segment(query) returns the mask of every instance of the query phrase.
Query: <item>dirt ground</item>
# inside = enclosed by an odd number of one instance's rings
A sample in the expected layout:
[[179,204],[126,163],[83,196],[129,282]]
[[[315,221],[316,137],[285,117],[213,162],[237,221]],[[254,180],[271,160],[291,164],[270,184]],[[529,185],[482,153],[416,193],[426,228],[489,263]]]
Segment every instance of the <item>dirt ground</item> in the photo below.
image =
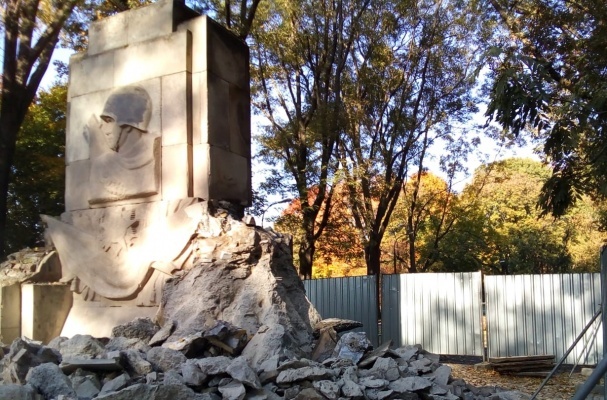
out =
[[[500,374],[490,369],[476,369],[473,365],[457,364],[444,362],[445,365],[449,365],[452,369],[452,377],[465,380],[468,383],[478,387],[485,386],[496,386],[508,389],[521,391],[530,395],[534,393],[540,385],[544,378],[529,377],[520,377],[509,375]],[[576,389],[576,385],[581,384],[587,379],[578,372],[574,372],[569,378],[570,369],[564,369],[551,378],[538,395],[537,399],[544,400],[552,400],[571,399]]]

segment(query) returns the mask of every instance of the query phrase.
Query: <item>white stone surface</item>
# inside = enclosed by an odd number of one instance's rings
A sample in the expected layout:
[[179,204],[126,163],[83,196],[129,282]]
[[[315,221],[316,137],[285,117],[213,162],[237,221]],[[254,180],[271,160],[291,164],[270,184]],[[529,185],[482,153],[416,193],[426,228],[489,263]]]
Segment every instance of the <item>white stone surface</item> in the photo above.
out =
[[151,117],[148,127],[148,132],[160,134],[162,125],[161,122],[162,94],[161,81],[160,77],[147,80],[141,81],[136,82],[137,85],[142,87],[146,90],[150,97],[152,102],[152,106]]
[[115,83],[114,73],[115,61],[115,52],[108,52],[86,57],[70,59],[70,74],[68,94],[70,99],[77,96],[103,90],[108,90],[114,87]]
[[243,90],[232,84],[229,89],[229,115],[228,119],[229,125],[229,143],[230,150],[234,153],[244,157],[250,157],[251,151],[251,138],[250,115],[250,99],[248,91]]
[[68,286],[64,284],[22,284],[21,291],[21,335],[29,338],[33,340],[37,340],[47,343],[59,335],[70,310],[72,301],[71,294]]
[[115,69],[114,80],[114,86],[122,86],[154,78],[181,72],[190,71],[190,60],[189,53],[191,37],[189,32],[178,32],[178,33],[148,41],[139,43],[123,48],[117,50],[113,52],[115,59],[114,65]]
[[187,72],[182,72],[177,74],[167,75],[162,77],[162,105],[161,109],[162,117],[162,141],[164,146],[180,144],[192,144],[191,127],[191,116],[189,111],[191,110],[191,74]]
[[193,39],[192,46],[192,72],[195,73],[207,70],[207,50],[206,46],[207,38],[207,26],[210,20],[209,16],[201,16],[201,17],[189,20],[178,25],[177,30],[179,32],[185,32],[190,31]]
[[191,186],[191,174],[190,165],[192,165],[192,146],[186,144],[162,146],[162,172],[161,185],[162,199],[166,201],[179,199],[191,196],[192,189]]
[[0,286],[0,340],[6,343],[10,343],[15,339],[21,336],[21,285],[18,283],[6,286]]
[[160,36],[167,35],[173,32],[173,18],[168,17],[173,15],[173,0],[161,0],[150,6],[138,8],[125,13],[128,22],[127,35],[129,44],[136,43],[154,38]]
[[201,77],[206,84],[203,88],[202,92],[204,108],[201,117],[202,133],[201,137],[203,142],[229,150],[230,142],[230,100],[229,96],[230,92],[230,86],[228,82],[218,77],[212,73],[201,73]]
[[[66,160],[68,164],[74,161],[89,159],[90,154],[89,141],[87,137],[87,124],[90,123],[93,116],[98,120],[103,110],[105,102],[112,90],[104,90],[73,97],[69,103],[68,120],[68,124],[66,138]],[[148,127],[148,132],[160,133],[161,129],[161,78],[156,78],[136,83],[146,90],[152,101],[152,107],[151,118]]]
[[251,190],[249,166],[249,160],[246,158],[213,146],[211,146],[209,154],[211,166],[209,184],[209,197],[215,199],[221,199],[237,201],[244,203],[247,199]]
[[210,146],[207,144],[197,144],[193,146],[193,196],[205,199],[209,199],[209,185],[210,173],[209,156]]
[[90,169],[90,162],[87,160],[83,160],[79,161],[75,161],[66,166],[65,205],[66,211],[70,211],[87,209],[89,207],[88,200],[89,197],[88,184]]
[[89,158],[90,154],[89,149],[89,143],[87,138],[86,127],[94,114],[97,118],[102,110],[105,101],[110,92],[109,90],[106,90],[73,97],[69,103],[68,116],[68,125],[66,135],[66,162],[69,164],[75,161],[85,160]]
[[[203,105],[206,111],[206,100],[202,98],[203,88],[203,81],[201,78],[202,73],[193,73],[191,82],[192,90],[192,104],[191,102],[192,111],[191,115],[192,119],[192,144],[194,145],[202,143],[202,127],[201,120],[203,112]],[[205,134],[206,136],[206,129]]]
[[[77,334],[90,334],[96,337],[110,337],[112,329],[116,324],[129,322],[138,317],[148,317],[153,318],[158,311],[158,307],[140,307],[132,306],[110,307],[91,302],[87,303],[75,301],[65,324],[61,332],[61,336],[71,337]],[[95,318],[91,318],[94,314]]]
[[118,13],[118,14],[105,18],[101,20],[92,22],[89,27],[89,43],[87,51],[88,55],[94,55],[106,51],[124,46],[126,46],[128,42],[128,35],[124,35],[127,30],[127,15],[130,13]]

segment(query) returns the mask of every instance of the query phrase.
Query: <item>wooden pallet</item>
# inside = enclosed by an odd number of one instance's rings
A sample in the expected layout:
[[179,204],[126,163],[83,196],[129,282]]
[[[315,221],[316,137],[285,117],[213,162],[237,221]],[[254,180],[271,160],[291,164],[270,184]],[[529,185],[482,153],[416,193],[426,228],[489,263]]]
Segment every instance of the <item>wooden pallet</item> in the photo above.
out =
[[535,355],[531,356],[499,357],[489,358],[489,365],[496,371],[500,373],[510,374],[527,373],[540,373],[543,371],[550,371],[554,366],[555,359],[554,355]]

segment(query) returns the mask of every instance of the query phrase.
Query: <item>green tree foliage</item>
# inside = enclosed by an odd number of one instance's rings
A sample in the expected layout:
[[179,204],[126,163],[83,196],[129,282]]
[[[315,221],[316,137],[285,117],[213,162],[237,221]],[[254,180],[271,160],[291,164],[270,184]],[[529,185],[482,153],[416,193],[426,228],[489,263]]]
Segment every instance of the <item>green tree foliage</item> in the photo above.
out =
[[34,247],[41,243],[44,229],[40,220],[39,214],[58,215],[64,211],[64,150],[67,100],[67,85],[59,84],[46,91],[39,93],[30,108],[21,128],[15,151],[15,161],[11,170],[11,178],[9,186],[8,199],[7,231],[11,233],[7,237],[6,246],[8,254],[24,247]]
[[6,0],[1,3],[1,13],[3,41],[2,54],[3,64],[0,100],[0,257],[5,254],[7,211],[10,173],[13,163],[18,135],[28,109],[34,99],[41,81],[47,69],[63,28],[75,7],[83,2],[79,0],[49,1],[34,0]]
[[607,197],[607,53],[604,48],[607,41],[607,3],[601,0],[574,2],[559,0],[490,0],[491,5],[503,23],[506,33],[497,39],[497,46],[492,50],[490,103],[486,114],[499,123],[510,133],[517,135],[526,130],[532,130],[543,141],[545,154],[553,172],[542,188],[540,201],[544,211],[558,217],[562,215],[585,194]]
[[[350,59],[344,95],[347,115],[343,138],[339,143],[341,167],[350,188],[350,198],[355,223],[364,238],[365,254],[369,274],[380,273],[381,245],[406,177],[417,171],[419,177],[424,170],[429,148],[439,140],[454,141],[454,124],[464,121],[476,108],[471,92],[490,22],[484,15],[476,2],[426,1],[385,1],[371,2],[372,12],[365,14],[365,31],[354,39],[354,54]],[[416,213],[415,194],[411,199],[412,214]]]
[[584,207],[577,207],[560,219],[540,215],[536,200],[544,183],[550,176],[550,171],[539,162],[527,159],[511,159],[481,166],[476,172],[472,183],[466,187],[461,196],[460,205],[466,207],[467,212],[458,219],[449,235],[443,242],[437,269],[449,271],[457,270],[464,271],[482,270],[487,273],[511,274],[516,273],[546,273],[569,272],[575,270],[592,270],[598,268],[597,257],[601,241],[596,228],[596,216],[589,201],[583,201]]
[[448,235],[458,216],[458,197],[452,188],[452,182],[448,182],[430,172],[425,171],[420,174],[416,173],[411,176],[404,186],[388,230],[387,244],[381,248],[387,259],[391,253],[394,272],[427,272],[439,261],[442,239]]
[[263,161],[276,167],[272,178],[276,183],[273,188],[291,184],[292,192],[296,193],[301,205],[301,238],[298,253],[301,277],[308,278],[312,277],[312,265],[317,241],[326,226],[330,211],[336,172],[338,166],[334,156],[341,133],[344,103],[342,98],[344,73],[354,40],[360,33],[361,18],[368,10],[370,0],[359,1],[341,0],[334,1],[322,0],[317,1],[300,0],[296,1],[278,1],[271,3],[270,17],[260,21],[257,29],[252,32],[252,45],[254,92],[256,109],[264,115],[269,123],[266,130],[259,138],[262,148],[260,155]]
[[[259,0],[238,0],[234,1],[230,0],[192,0],[186,2],[190,7],[199,12],[210,15],[217,20],[243,40],[247,38],[253,29],[259,7],[262,2]],[[267,9],[261,12],[266,13]]]
[[[478,271],[493,274],[579,272],[597,271],[599,267],[598,253],[605,235],[597,229],[601,210],[589,197],[585,197],[565,215],[558,219],[541,215],[535,200],[544,182],[550,175],[550,170],[539,162],[528,159],[510,159],[480,166],[471,181],[460,194],[454,192],[449,182],[429,172],[410,176],[403,188],[382,245],[381,273]],[[365,263],[362,242],[355,225],[345,185],[340,185],[336,192],[326,230],[331,233],[319,238],[313,278],[352,275],[363,273]],[[301,207],[296,199],[276,222],[275,228],[293,234],[296,242],[301,225]],[[412,193],[416,193],[416,207],[411,215]]]

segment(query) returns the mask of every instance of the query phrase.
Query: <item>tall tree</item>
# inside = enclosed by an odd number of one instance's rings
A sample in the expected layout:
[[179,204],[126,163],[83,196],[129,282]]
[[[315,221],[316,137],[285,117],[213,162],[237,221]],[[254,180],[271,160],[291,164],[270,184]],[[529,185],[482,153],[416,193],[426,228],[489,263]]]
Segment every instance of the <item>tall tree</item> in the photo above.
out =
[[48,90],[44,90],[39,93],[30,108],[21,127],[15,150],[15,161],[12,167],[8,196],[7,230],[12,234],[7,236],[6,244],[7,254],[25,247],[37,246],[42,242],[44,229],[39,214],[57,215],[64,211],[64,182],[65,176],[64,151],[67,99],[67,84],[59,83]]
[[237,36],[244,40],[248,37],[254,27],[254,24],[261,0],[235,0],[191,0],[186,3],[196,10],[203,13],[209,13],[227,28],[234,32]]
[[[331,204],[331,208],[324,232],[319,238],[316,244],[317,248],[314,263],[313,278],[360,275],[366,273],[366,268],[364,262],[364,253],[356,231],[356,227],[352,224],[352,214],[350,210],[345,185],[341,184],[336,186]],[[294,199],[275,222],[275,229],[291,234],[296,247],[300,246],[302,219],[301,204],[299,199]],[[322,218],[325,210],[321,210],[318,217]],[[311,190],[311,196],[315,195],[315,190]],[[294,259],[297,263],[297,254]]]
[[[536,200],[544,183],[550,177],[550,170],[537,161],[526,159],[510,159],[478,167],[472,182],[461,193],[460,203],[466,206],[467,212],[456,221],[452,230],[442,243],[437,270],[482,270],[487,273],[507,274],[522,273],[556,273],[592,269],[588,258],[595,258],[594,266],[599,266],[596,258],[601,241],[596,231],[591,203],[584,201],[584,209],[577,207],[558,220],[548,216],[541,217],[536,207]],[[485,174],[488,168],[492,170],[490,175]],[[480,185],[484,186],[481,192],[476,187]]]
[[253,33],[252,55],[254,60],[253,74],[255,89],[255,106],[269,121],[266,132],[259,137],[262,148],[260,155],[264,161],[277,166],[275,178],[283,186],[290,182],[302,206],[302,236],[298,252],[301,276],[309,279],[312,275],[312,265],[317,241],[326,225],[331,207],[333,188],[332,182],[336,171],[335,151],[340,138],[344,104],[342,98],[343,77],[354,39],[359,35],[362,16],[366,13],[371,0],[300,0],[296,1],[277,1],[272,3],[271,17],[263,21]]
[[607,38],[607,3],[601,0],[589,0],[581,2],[558,0],[488,0],[499,17],[507,34],[498,36],[491,63],[492,81],[490,92],[491,101],[486,114],[514,135],[531,130],[543,141],[545,155],[552,168],[552,174],[543,187],[540,202],[545,211],[555,216],[563,215],[583,194],[607,197],[607,54],[604,49]]
[[440,138],[451,140],[453,124],[464,120],[475,108],[471,93],[487,27],[476,2],[428,1],[423,0],[401,1],[374,1],[374,11],[365,15],[366,31],[355,38],[353,49],[355,53],[350,59],[345,103],[347,115],[344,139],[339,144],[341,166],[350,187],[350,196],[355,222],[363,239],[368,274],[378,274],[380,270],[381,245],[406,177],[417,170],[420,177],[428,155],[428,149]]
[[452,186],[454,181],[445,181],[439,177],[427,172],[423,172],[413,175],[403,189],[403,208],[405,212],[404,225],[407,234],[408,254],[408,272],[412,273],[419,272],[427,272],[438,261],[440,252],[440,242],[450,231],[457,218],[456,209],[457,196]]
[[5,255],[7,204],[11,167],[13,163],[18,133],[30,105],[34,99],[37,90],[49,64],[61,31],[76,6],[82,0],[47,1],[35,0],[5,0],[2,4],[2,17],[4,38],[2,83],[0,99],[0,256]]

